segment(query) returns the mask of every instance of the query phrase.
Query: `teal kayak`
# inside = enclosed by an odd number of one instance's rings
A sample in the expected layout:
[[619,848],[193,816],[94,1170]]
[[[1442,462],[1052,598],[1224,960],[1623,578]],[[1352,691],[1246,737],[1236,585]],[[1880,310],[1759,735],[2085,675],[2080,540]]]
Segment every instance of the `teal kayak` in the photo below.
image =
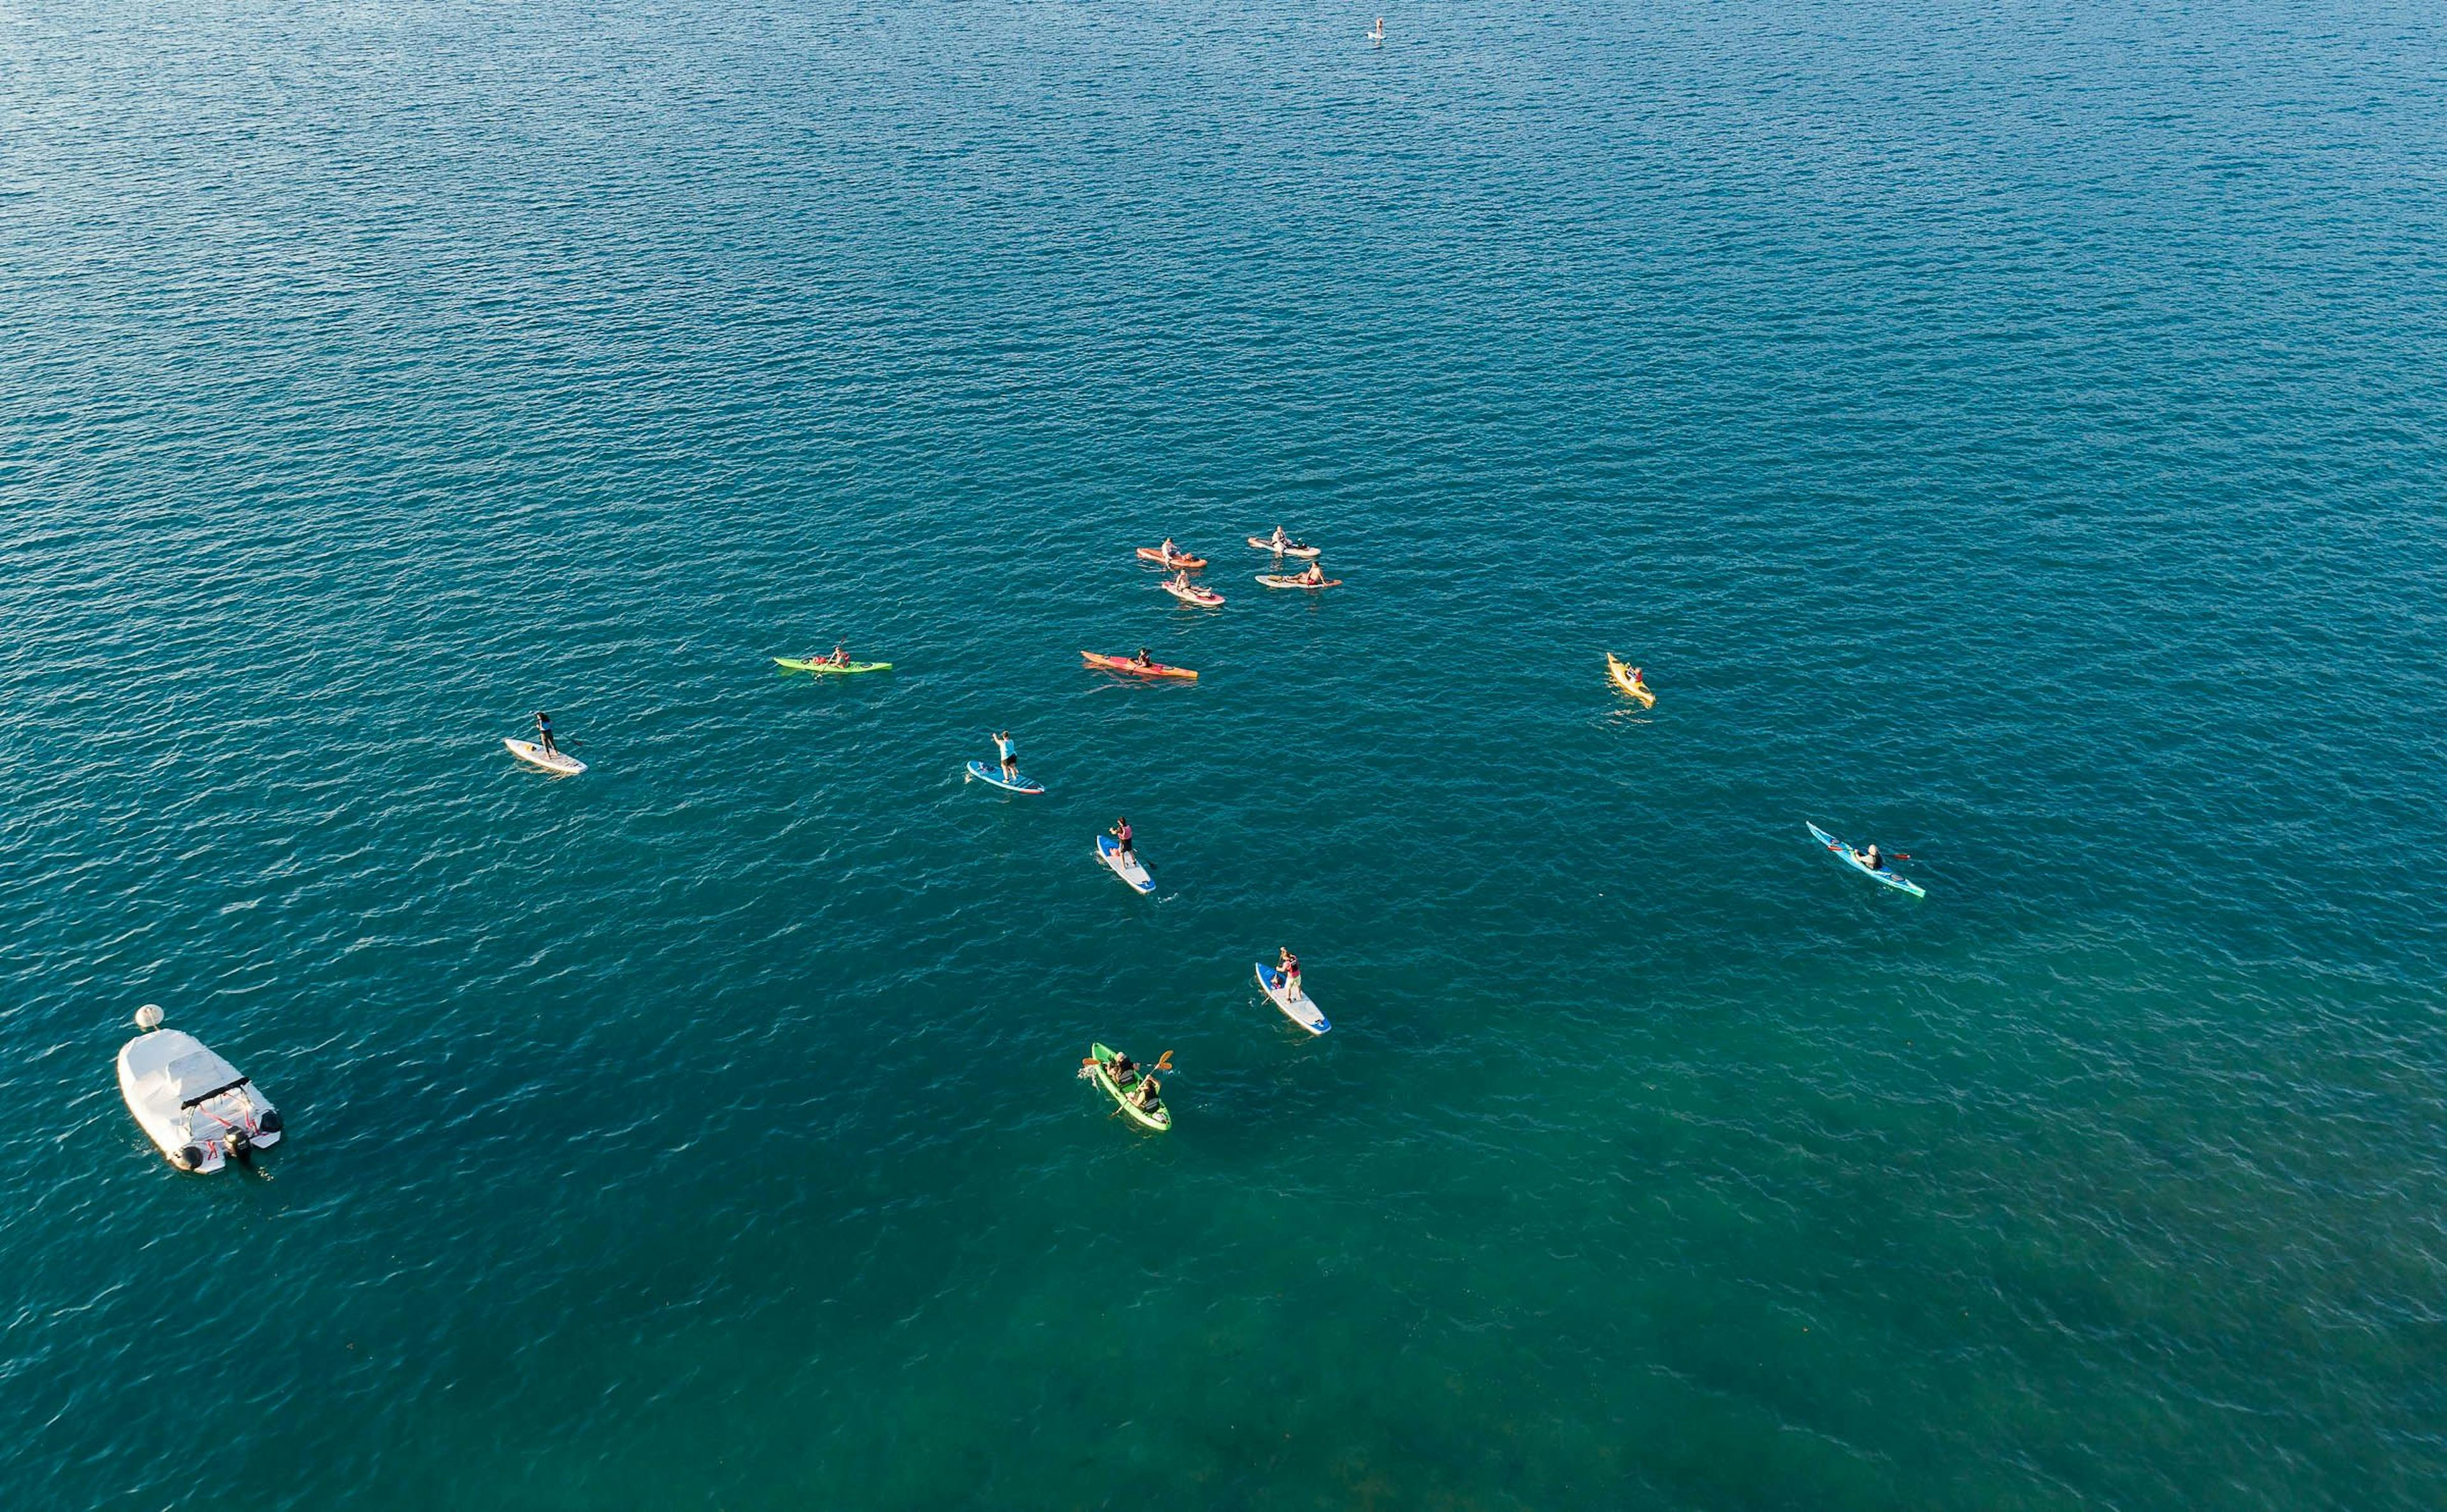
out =
[[1091,1065],[1092,1078],[1132,1120],[1146,1127],[1159,1131],[1168,1130],[1171,1121],[1169,1111],[1159,1095],[1150,1108],[1140,1108],[1130,1102],[1123,1089],[1115,1085],[1106,1067],[1117,1053],[1099,1042],[1091,1047],[1093,1058]]
[[1862,861],[1849,845],[1830,836],[1813,823],[1805,823],[1809,831],[1824,847],[1837,856],[1857,871],[1878,882],[1918,898],[1925,898],[1925,889],[1888,868],[1872,868]]

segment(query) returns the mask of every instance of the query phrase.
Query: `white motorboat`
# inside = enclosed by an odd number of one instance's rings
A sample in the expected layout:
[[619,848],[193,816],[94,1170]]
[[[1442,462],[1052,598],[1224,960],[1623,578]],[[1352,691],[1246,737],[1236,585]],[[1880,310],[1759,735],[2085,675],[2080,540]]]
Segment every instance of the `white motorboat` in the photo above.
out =
[[246,1162],[254,1151],[277,1143],[283,1125],[275,1107],[231,1064],[187,1032],[161,1029],[161,1009],[148,1004],[138,1011],[136,1023],[146,1031],[126,1043],[118,1054],[118,1075],[123,1095],[133,1117],[175,1166],[186,1172],[217,1172],[230,1159]]

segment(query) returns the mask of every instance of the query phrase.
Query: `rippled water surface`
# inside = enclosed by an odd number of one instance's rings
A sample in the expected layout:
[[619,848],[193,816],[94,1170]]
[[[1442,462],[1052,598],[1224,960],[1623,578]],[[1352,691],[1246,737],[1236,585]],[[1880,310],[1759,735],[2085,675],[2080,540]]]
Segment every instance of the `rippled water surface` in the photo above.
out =
[[[0,1503],[48,1507],[2429,1508],[2447,1475],[2447,1062],[2441,1007],[2447,607],[2447,55],[2429,8],[2381,4],[1433,6],[1389,13],[1172,5],[0,3],[0,1086],[16,1137],[1,1183]],[[146,1000],[256,1075],[293,1127],[255,1176],[172,1172],[121,1106],[111,1059]],[[1175,1056],[1173,1132],[1138,1135],[1072,1074],[1091,1038]],[[1269,594],[1242,538],[1279,522],[1326,544],[1332,594]],[[1178,609],[1128,552],[1169,534],[1213,557],[1223,611]],[[1925,901],[1876,889],[1810,845],[1803,821],[1908,850]],[[1258,997],[1249,963],[1292,943],[1336,1029],[1309,1040]],[[593,770],[567,782],[515,768],[499,745],[545,707]],[[1015,801],[958,781],[1001,726],[1050,793]],[[1142,899],[1093,863],[1091,837],[1128,812],[1160,888]],[[1145,644],[1198,684],[1124,688],[1076,659]],[[769,663],[846,638],[895,672],[823,683]],[[1648,667],[1657,708],[1629,709],[1603,678],[1608,648]]]

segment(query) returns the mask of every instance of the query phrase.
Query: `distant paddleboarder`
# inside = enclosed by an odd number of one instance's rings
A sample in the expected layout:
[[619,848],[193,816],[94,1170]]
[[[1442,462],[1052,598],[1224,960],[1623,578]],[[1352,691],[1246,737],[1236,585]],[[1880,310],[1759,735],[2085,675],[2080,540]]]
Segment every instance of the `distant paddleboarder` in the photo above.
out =
[[556,742],[550,713],[539,710],[535,715],[537,730],[537,745],[545,755],[557,756],[560,754]]

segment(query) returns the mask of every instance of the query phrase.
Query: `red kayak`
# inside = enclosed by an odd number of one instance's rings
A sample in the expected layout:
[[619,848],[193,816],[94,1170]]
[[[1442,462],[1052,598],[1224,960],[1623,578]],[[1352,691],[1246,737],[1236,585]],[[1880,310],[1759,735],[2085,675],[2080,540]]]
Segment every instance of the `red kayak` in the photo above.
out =
[[1200,676],[1196,671],[1150,662],[1143,666],[1131,658],[1112,656],[1083,651],[1082,654],[1086,667],[1146,677],[1170,678],[1194,681]]
[[1209,563],[1204,558],[1179,552],[1167,556],[1159,548],[1137,548],[1136,555],[1139,558],[1169,569],[1182,570],[1196,570],[1205,568]]

